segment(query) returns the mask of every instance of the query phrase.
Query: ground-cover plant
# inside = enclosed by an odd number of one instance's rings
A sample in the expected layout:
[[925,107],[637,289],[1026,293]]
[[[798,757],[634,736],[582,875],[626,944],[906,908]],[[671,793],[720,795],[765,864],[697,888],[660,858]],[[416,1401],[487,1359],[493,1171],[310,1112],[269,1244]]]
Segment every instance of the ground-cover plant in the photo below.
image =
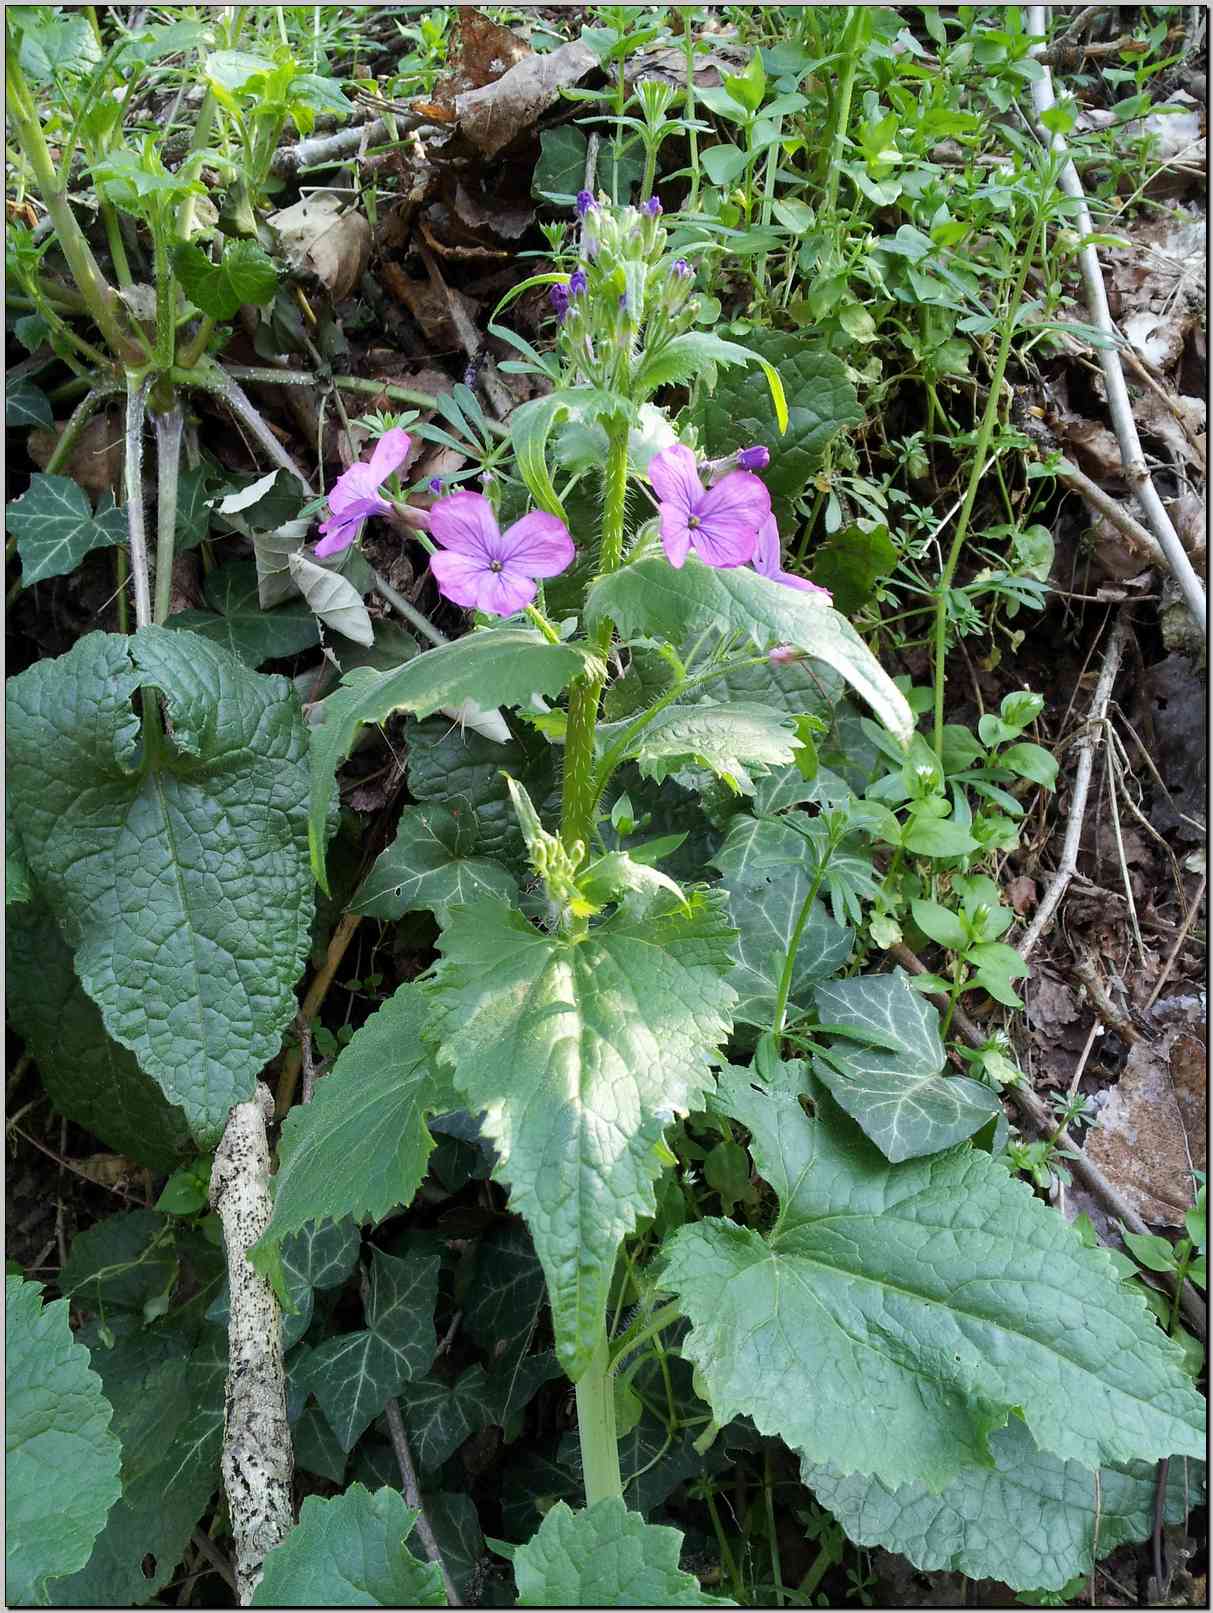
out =
[[[865,592],[853,567],[799,575],[791,514],[819,512],[824,457],[862,417],[855,369],[833,341],[714,327],[711,298],[753,246],[711,212],[667,215],[650,191],[661,144],[621,119],[651,159],[636,208],[583,189],[564,258],[504,298],[493,329],[528,290],[548,299],[550,327],[511,362],[549,386],[494,434],[465,385],[435,424],[375,413],[369,453],[329,483],[319,545],[302,553],[308,522],[272,475],[220,504],[255,560],[188,621],[166,618],[177,511],[164,514],[155,621],[140,607],[134,635],[93,633],[10,681],[10,875],[19,1027],[73,1114],[71,1053],[83,1047],[98,1129],[121,1121],[170,1179],[155,1206],[115,1217],[75,1239],[58,1288],[92,1318],[71,1343],[63,1310],[10,1278],[22,1414],[13,1425],[24,1515],[10,1597],[123,1603],[162,1586],[217,1483],[229,1303],[206,1197],[210,1152],[289,1029],[308,948],[363,916],[384,925],[376,951],[339,981],[365,1021],[300,1050],[336,1058],[281,1127],[273,1215],[252,1259],[280,1296],[294,1460],[313,1488],[254,1594],[257,1604],[478,1600],[487,1526],[521,1605],[809,1601],[845,1547],[819,1516],[805,1524],[822,1551],[796,1589],[784,1579],[775,1499],[801,1479],[854,1542],[1054,1595],[1112,1545],[1148,1533],[1164,1458],[1163,1513],[1184,1515],[1203,1423],[1173,1305],[1152,1317],[1140,1282],[1032,1192],[1059,1178],[1055,1137],[1033,1158],[1007,1132],[997,1088],[1020,1077],[996,1036],[956,1074],[946,1041],[969,991],[1015,1007],[1023,974],[992,856],[1015,846],[1026,787],[1053,788],[1056,761],[1029,737],[1041,699],[1013,692],[975,728],[943,721],[943,675],[957,563],[994,433],[1002,374],[1023,328],[1022,282],[989,316],[991,405],[974,435],[959,533],[934,594],[930,686],[892,678],[824,585]],[[193,326],[194,366],[171,362],[184,292],[247,303],[253,257],[183,253],[172,237],[190,194],[153,151],[104,170],[109,201],[141,221],[157,270],[151,329],[115,320],[134,394],[199,383],[209,320]],[[405,600],[398,604],[430,647],[396,639],[319,560],[365,581],[364,522],[409,512],[438,594],[475,614],[473,630],[451,643]],[[338,810],[337,772],[366,735],[403,715],[409,799],[372,864]],[[511,1446],[538,1391],[566,1380],[576,1434],[514,1459],[498,1522],[477,1521],[455,1452],[492,1428]],[[367,653],[323,699],[255,667],[315,642],[311,612],[278,603],[292,587]],[[113,516],[65,495],[67,515],[22,502],[30,563],[66,544],[56,576],[107,540]],[[401,470],[420,435],[479,453],[490,474],[414,509]],[[40,1395],[64,1464],[78,1464],[67,1531],[32,1508]],[[1195,1210],[1184,1240],[1129,1243],[1145,1268],[1203,1282],[1204,1217]],[[265,156],[258,68],[223,87],[250,166]],[[881,952],[906,937],[942,950],[920,987],[947,997],[943,1014]],[[744,173],[777,181],[780,146],[747,115]],[[649,1521],[681,1483],[712,1529]],[[723,94],[755,113],[767,80],[752,70]],[[719,1475],[740,1453],[755,1482],[747,1507]],[[853,15],[842,38],[856,77],[867,36]],[[385,993],[382,958],[426,959]],[[454,1220],[427,1213],[468,1189]]]

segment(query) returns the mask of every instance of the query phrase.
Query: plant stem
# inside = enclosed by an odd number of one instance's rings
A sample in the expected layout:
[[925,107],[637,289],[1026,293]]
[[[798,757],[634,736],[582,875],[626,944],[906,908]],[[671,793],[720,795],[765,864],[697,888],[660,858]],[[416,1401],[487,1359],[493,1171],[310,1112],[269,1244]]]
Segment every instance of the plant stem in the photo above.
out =
[[934,631],[934,715],[933,746],[937,756],[942,757],[944,717],[944,688],[948,607],[951,585],[967,533],[1001,400],[1001,392],[1018,311],[1043,225],[1043,216],[1038,213],[1033,224],[1004,318],[1001,339],[991,379],[989,394],[978,432],[968,484],[936,595]]
[[128,375],[125,433],[124,474],[131,567],[134,591],[136,629],[148,626],[152,621],[152,612],[142,479],[143,431],[147,397],[151,382],[151,376],[136,377]]
[[[392,401],[410,404],[422,409],[437,409],[436,399],[431,395],[413,388],[378,382],[364,377],[335,375],[329,378],[333,386],[342,391],[387,398]],[[317,387],[321,382],[317,375],[307,371],[285,369],[279,370],[267,367],[230,365],[225,367],[228,375],[235,380],[256,383]],[[503,439],[509,436],[509,427],[486,416],[482,425],[493,435]]]
[[68,421],[46,464],[45,474],[56,474],[67,461],[84,427],[93,413],[105,399],[121,390],[117,383],[100,383],[92,388],[76,407]]
[[822,216],[831,216],[835,213],[847,138],[851,103],[860,49],[866,28],[865,6],[849,7],[842,38],[843,65],[837,91],[838,101],[829,150],[825,195],[822,207]]
[[[590,843],[595,797],[594,740],[599,703],[606,676],[605,662],[613,634],[613,623],[604,618],[591,638],[591,645],[601,661],[601,669],[577,681],[571,690],[566,736],[561,835],[567,850],[576,842]],[[628,469],[628,426],[625,418],[614,417],[608,427],[608,445],[604,489],[600,575],[608,575],[619,567],[622,557]]]
[[177,514],[180,455],[184,418],[181,404],[175,401],[171,409],[154,416],[157,444],[157,541],[154,608],[154,623],[163,625],[170,612]]
[[[690,7],[683,10],[683,37],[686,72],[685,97],[685,116],[689,123],[695,120],[694,40]],[[692,127],[688,131],[691,183],[684,210],[693,213],[698,203],[700,169],[697,138],[697,131]]]
[[799,913],[792,933],[779,983],[773,1022],[773,1034],[777,1039],[783,1033],[791,988],[795,961],[801,939],[834,848],[830,841],[820,862]]
[[414,607],[394,588],[376,572],[372,572],[372,577],[376,591],[402,616],[436,647],[448,642],[446,636],[433,626],[423,614]]
[[269,429],[262,417],[232,376],[217,365],[209,365],[197,370],[183,372],[174,367],[172,379],[201,386],[222,396],[234,414],[246,425],[274,463],[295,477],[309,495],[313,492],[310,482],[287,451]]
[[590,1365],[576,1385],[576,1398],[586,1507],[601,1500],[622,1495],[622,1483],[616,1431],[613,1381],[609,1364],[609,1349],[604,1322],[600,1327],[600,1336]]

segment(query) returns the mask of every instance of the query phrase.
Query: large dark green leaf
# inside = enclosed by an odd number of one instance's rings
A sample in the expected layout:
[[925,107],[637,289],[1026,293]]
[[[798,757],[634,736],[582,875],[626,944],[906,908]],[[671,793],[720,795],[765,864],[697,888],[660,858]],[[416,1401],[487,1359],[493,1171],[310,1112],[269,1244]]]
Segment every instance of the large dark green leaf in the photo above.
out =
[[352,911],[390,920],[418,910],[434,912],[440,924],[448,921],[451,908],[492,894],[509,901],[517,896],[517,881],[500,863],[477,854],[479,838],[477,817],[469,804],[453,797],[449,808],[433,803],[405,809],[400,818],[395,839],[380,856],[350,905]]
[[734,1606],[733,1602],[705,1594],[693,1576],[678,1567],[682,1536],[675,1528],[647,1524],[639,1514],[628,1511],[622,1500],[612,1498],[576,1513],[560,1500],[547,1513],[535,1536],[512,1554],[520,1606],[621,1607]]
[[257,569],[251,561],[235,561],[211,571],[203,583],[203,595],[208,609],[190,609],[169,618],[166,627],[186,629],[222,645],[232,656],[253,668],[270,659],[289,656],[318,642],[318,630],[313,612],[301,603],[287,604],[268,611],[259,605]]

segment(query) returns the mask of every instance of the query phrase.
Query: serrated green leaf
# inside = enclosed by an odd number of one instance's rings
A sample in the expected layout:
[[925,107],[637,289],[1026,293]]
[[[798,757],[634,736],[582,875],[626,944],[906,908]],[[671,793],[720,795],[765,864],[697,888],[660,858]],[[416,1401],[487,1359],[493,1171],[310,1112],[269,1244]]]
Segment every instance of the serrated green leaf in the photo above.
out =
[[356,1482],[341,1494],[325,1501],[314,1495],[304,1498],[299,1522],[284,1541],[268,1554],[251,1605],[266,1607],[331,1607],[362,1606],[399,1607],[445,1605],[441,1576],[436,1564],[420,1562],[405,1546],[419,1514],[406,1506],[399,1490],[384,1487],[373,1494]]
[[420,988],[406,982],[360,1026],[316,1090],[311,1103],[293,1108],[283,1122],[273,1213],[263,1237],[249,1254],[254,1266],[265,1274],[269,1247],[314,1220],[377,1221],[410,1203],[424,1175],[433,1142],[424,1117],[458,1106],[448,1079],[434,1071],[420,1038],[429,1006]]
[[797,1066],[781,1066],[764,1086],[754,1070],[728,1071],[716,1103],[750,1130],[756,1167],[780,1199],[780,1214],[768,1238],[731,1222],[707,1221],[679,1230],[668,1245],[660,1282],[676,1294],[693,1327],[679,1349],[697,1368],[720,1424],[743,1411],[765,1433],[777,1434],[811,1461],[874,1476],[893,1486],[920,1482],[937,1491],[974,1466],[989,1468],[988,1437],[1017,1412],[1040,1448],[1088,1466],[1174,1454],[1204,1455],[1204,1405],[1186,1380],[1180,1352],[1154,1324],[1141,1300],[1117,1282],[1110,1262],[983,1151],[963,1147],[896,1165],[888,1163],[816,1082],[807,1084],[815,1116],[801,1108],[802,1075]]
[[237,239],[226,242],[219,264],[212,262],[198,245],[192,242],[179,244],[174,255],[173,265],[186,296],[201,312],[218,322],[231,320],[243,305],[260,305],[272,300],[278,285],[278,272],[272,260],[260,245],[251,240]]
[[101,1380],[89,1367],[89,1352],[72,1337],[67,1299],[43,1307],[40,1285],[6,1276],[5,1371],[6,1500],[5,1591],[9,1604],[48,1605],[48,1582],[83,1568],[110,1509],[120,1494],[121,1446],[110,1429],[112,1408],[101,1392]]
[[663,385],[680,383],[701,374],[705,365],[713,363],[728,367],[748,365],[755,358],[746,347],[726,340],[709,331],[689,331],[674,337],[644,362],[634,381],[638,396],[646,397]]
[[[660,781],[688,762],[709,767],[718,777],[733,781],[740,791],[753,794],[754,785],[746,766],[750,763],[762,771],[793,762],[797,737],[793,724],[779,713],[754,703],[667,706],[640,732],[623,753],[624,759],[634,760],[644,775]],[[608,750],[629,724],[600,724],[594,738],[603,751]]]
[[12,383],[6,387],[4,403],[6,427],[39,426],[49,428],[53,426],[53,414],[49,400],[44,392],[26,377]]
[[373,1249],[367,1329],[338,1335],[323,1342],[314,1350],[296,1376],[297,1385],[314,1394],[344,1451],[348,1452],[391,1397],[395,1396],[405,1383],[418,1378],[429,1368],[438,1347],[432,1319],[437,1295],[439,1253],[413,1251],[404,1260]]
[[338,764],[347,756],[360,725],[381,722],[400,709],[422,718],[444,707],[457,708],[470,699],[486,710],[529,703],[534,692],[553,697],[590,666],[591,658],[584,645],[550,644],[533,630],[505,627],[476,633],[424,653],[393,672],[381,675],[362,668],[347,676],[340,688],[320,705],[311,736],[312,786],[310,832],[314,873],[324,889],[324,828]]
[[[305,854],[306,792],[303,727],[297,698],[285,680],[253,674],[207,641],[149,626],[130,638],[92,633],[57,660],[42,660],[8,683],[9,787],[26,860],[75,953],[76,971],[113,1035],[184,1112],[201,1148],[217,1143],[231,1105],[252,1095],[257,1073],[279,1049],[282,1031],[298,1011],[293,989],[307,953],[314,896]],[[172,718],[172,736],[146,750],[130,700],[137,689],[162,691]]]
[[806,346],[802,335],[758,332],[747,339],[753,353],[777,369],[787,400],[788,426],[782,433],[767,379],[754,370],[732,370],[721,375],[714,392],[702,400],[698,412],[705,452],[716,458],[757,443],[769,448],[772,461],[762,477],[773,493],[791,499],[803,493],[829,442],[846,427],[863,419],[845,365],[837,356]]
[[433,803],[403,810],[394,841],[380,856],[350,904],[350,910],[390,921],[415,910],[434,912],[440,924],[448,922],[451,909],[490,894],[511,902],[517,895],[517,881],[500,863],[474,854],[478,838],[476,817],[470,806],[455,799],[451,810]]
[[679,642],[704,631],[738,632],[762,650],[789,644],[835,669],[866,701],[897,739],[907,744],[914,729],[914,719],[907,702],[847,620],[800,590],[789,588],[745,568],[719,569],[705,565],[693,554],[680,571],[671,567],[663,556],[649,555],[600,580],[591,588],[585,608],[590,622],[612,618],[626,638],[652,634]]
[[24,1038],[54,1108],[96,1136],[112,1149],[154,1170],[171,1170],[183,1158],[196,1153],[183,1112],[166,1101],[157,1084],[141,1070],[134,1056],[107,1034],[99,1010],[80,984],[73,967],[71,953],[52,917],[42,907],[28,906],[6,915],[7,1005],[11,1022]]
[[735,1606],[730,1601],[705,1594],[694,1577],[678,1567],[683,1535],[671,1527],[647,1524],[638,1513],[629,1512],[621,1499],[610,1498],[575,1513],[561,1500],[548,1511],[536,1534],[512,1555],[520,1606],[615,1607]]
[[[1073,1577],[1091,1573],[1096,1553],[1102,1559],[1122,1544],[1144,1539],[1152,1530],[1156,1469],[1144,1463],[1102,1468],[1098,1475],[1078,1464],[1036,1449],[1023,1423],[1014,1418],[990,1438],[995,1468],[969,1469],[937,1495],[918,1483],[893,1490],[878,1481],[803,1462],[802,1480],[835,1516],[855,1543],[900,1552],[920,1570],[958,1572],[975,1579],[996,1579],[1017,1590],[1058,1589]],[[1182,1523],[1197,1497],[1198,1484],[1188,1462],[1177,1458],[1169,1468],[1165,1512],[1167,1522]]]
[[733,993],[726,983],[729,935],[716,900],[697,894],[689,917],[672,899],[638,919],[623,909],[582,937],[544,934],[517,912],[487,901],[458,910],[440,942],[433,1042],[472,1112],[485,1111],[484,1130],[499,1149],[498,1175],[511,1185],[511,1207],[525,1215],[549,1284],[560,1362],[575,1380],[585,1370],[601,1327],[617,1245],[641,1215],[655,1213],[653,1183],[661,1167],[656,1150],[667,1121],[697,1104],[710,1081],[709,1059],[728,1033]]
[[30,479],[28,491],[5,508],[5,527],[16,540],[22,564],[22,587],[27,587],[43,579],[70,573],[90,551],[127,541],[127,519],[124,511],[114,506],[111,496],[104,495],[95,515],[83,488],[67,477],[36,472]]
[[319,635],[313,611],[300,604],[287,604],[268,612],[260,606],[256,565],[248,561],[236,561],[210,571],[203,582],[203,596],[209,609],[189,609],[168,619],[167,628],[192,631],[222,646],[235,658],[254,669],[266,660],[292,655],[318,642]]
[[92,72],[102,59],[102,48],[87,16],[79,13],[57,14],[50,8],[27,7],[17,11],[21,42],[19,61],[24,73],[38,83],[49,83],[60,77],[78,77]]
[[835,1039],[830,1061],[815,1060],[814,1071],[836,1100],[891,1162],[932,1154],[970,1137],[1002,1108],[998,1094],[987,1085],[964,1076],[945,1074],[946,1057],[938,1026],[938,1013],[899,968],[890,973],[820,983],[815,994],[818,1018],[824,1025],[853,1028],[855,1040]]

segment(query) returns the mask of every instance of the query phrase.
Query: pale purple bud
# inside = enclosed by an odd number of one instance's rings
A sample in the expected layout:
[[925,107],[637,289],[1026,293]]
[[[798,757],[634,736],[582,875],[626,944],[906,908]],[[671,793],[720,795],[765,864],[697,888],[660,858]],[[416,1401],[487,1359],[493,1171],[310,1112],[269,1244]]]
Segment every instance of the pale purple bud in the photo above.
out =
[[672,267],[672,272],[675,278],[683,280],[691,278],[695,274],[693,270],[686,260],[681,258],[676,260]]
[[654,218],[661,215],[663,211],[662,205],[658,197],[654,195],[649,198],[643,205],[643,210],[646,215]]
[[552,284],[549,293],[549,301],[557,315],[558,319],[562,321],[567,313],[569,305],[569,287],[563,283]]
[[770,462],[770,455],[768,449],[762,445],[755,445],[740,451],[737,456],[737,464],[740,469],[752,472],[766,469]]
[[586,292],[588,285],[588,276],[582,268],[575,269],[570,278],[568,288],[570,296],[576,297]]
[[576,202],[576,210],[578,217],[584,219],[587,213],[596,210],[597,206],[592,193],[584,188],[577,193]]
[[437,495],[441,493],[443,488],[443,483],[441,477],[435,476],[429,479],[428,485],[429,489],[433,494]]
[[789,663],[802,659],[802,652],[794,647],[786,644],[774,647],[768,654],[769,662],[776,665]]

